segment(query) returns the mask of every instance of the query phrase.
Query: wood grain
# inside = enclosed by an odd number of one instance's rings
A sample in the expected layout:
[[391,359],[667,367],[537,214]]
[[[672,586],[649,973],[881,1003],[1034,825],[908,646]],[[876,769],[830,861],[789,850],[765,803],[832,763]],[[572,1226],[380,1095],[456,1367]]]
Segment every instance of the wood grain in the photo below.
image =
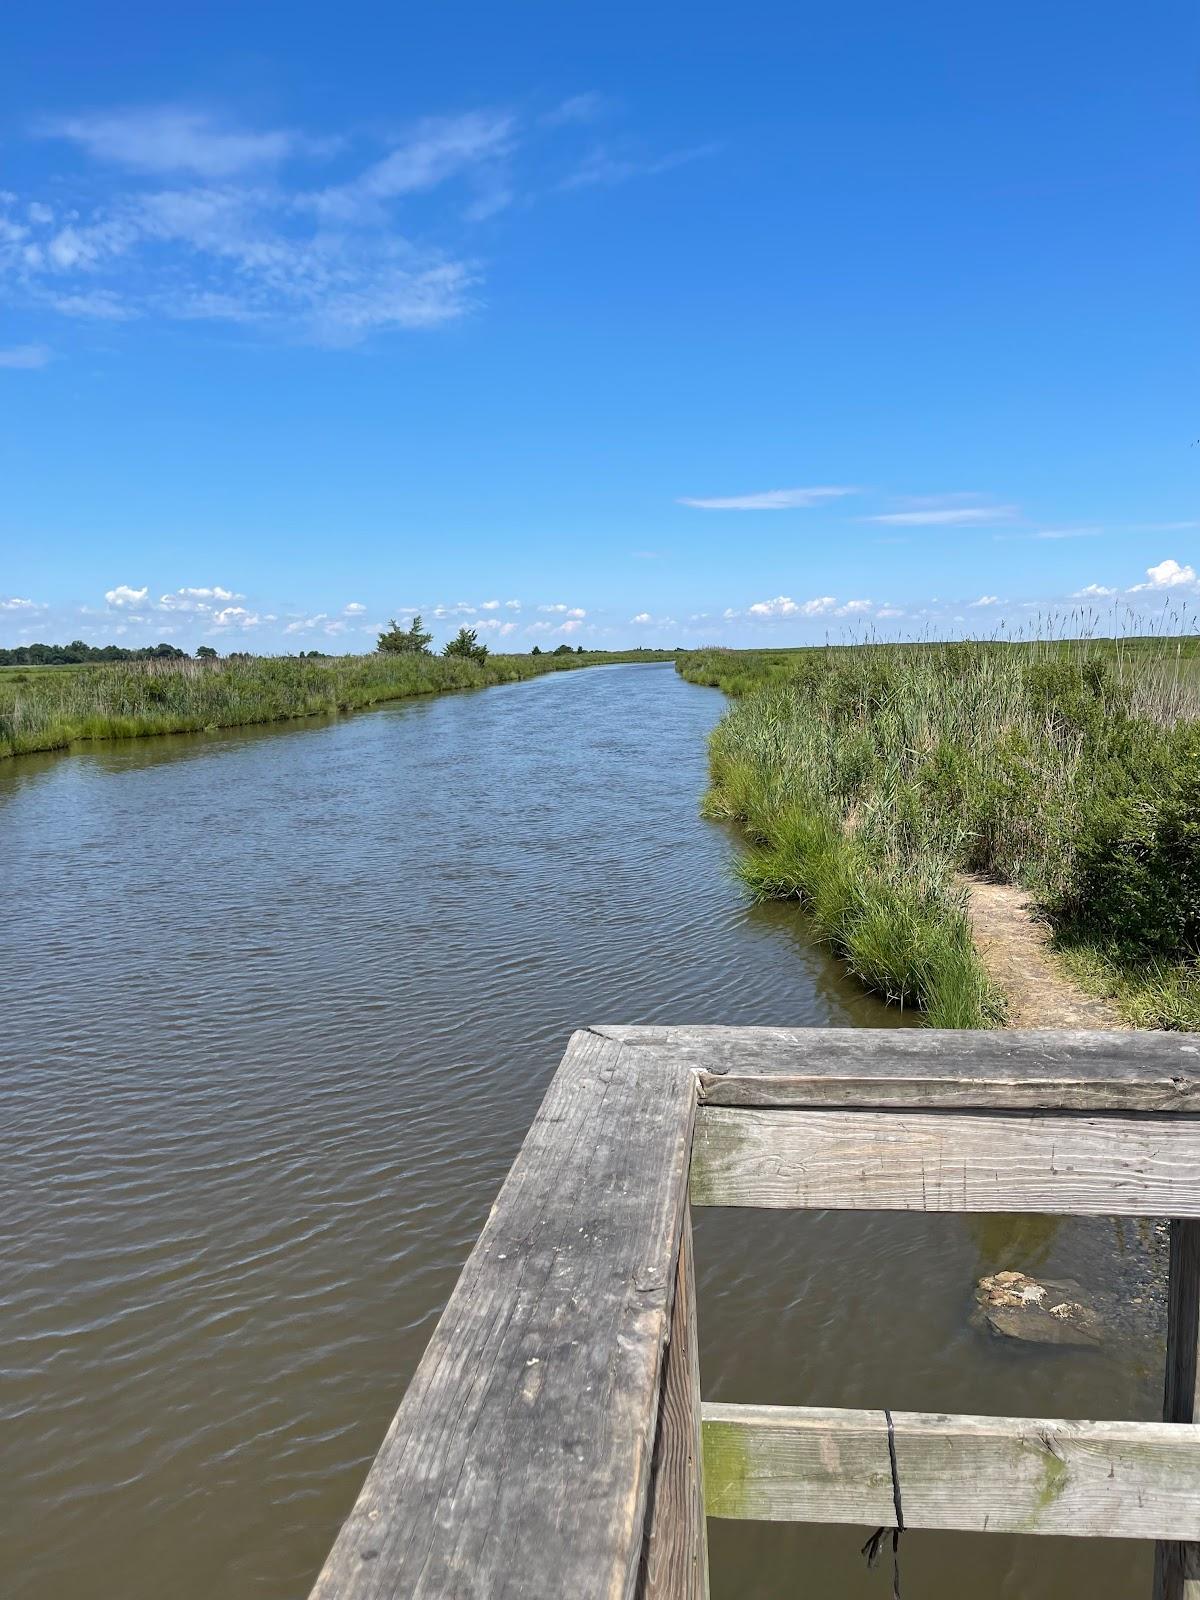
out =
[[312,1593],[315,1600],[391,1600],[412,1595],[440,1600],[571,1597],[626,1600],[638,1582],[650,1464],[658,1416],[658,1389],[684,1211],[696,1083],[686,1066],[645,1072],[619,1043],[577,1033],[465,1268],[363,1486]]
[[741,1028],[663,1028],[601,1027],[592,1031],[637,1049],[647,1062],[668,1061],[688,1065],[700,1075],[703,1103],[751,1106],[823,1105],[1024,1109],[1082,1109],[1124,1111],[1200,1111],[1200,1037],[1185,1034],[1055,1030],[998,1031]]
[[704,1106],[697,1112],[690,1194],[694,1204],[779,1208],[804,1208],[1200,1217],[1200,1125],[1191,1117],[1036,1113],[1028,1114],[822,1110],[757,1110]]
[[660,1390],[660,1413],[654,1453],[640,1600],[706,1600],[709,1594],[706,1525],[702,1469],[701,1406],[696,1319],[694,1265],[690,1216],[685,1214],[671,1321],[671,1332]]
[[[898,1478],[907,1527],[1145,1539],[1200,1536],[1200,1426],[897,1413],[893,1413]],[[710,1517],[890,1526],[895,1522],[886,1422],[882,1411],[705,1404],[703,1411],[706,1497]]]

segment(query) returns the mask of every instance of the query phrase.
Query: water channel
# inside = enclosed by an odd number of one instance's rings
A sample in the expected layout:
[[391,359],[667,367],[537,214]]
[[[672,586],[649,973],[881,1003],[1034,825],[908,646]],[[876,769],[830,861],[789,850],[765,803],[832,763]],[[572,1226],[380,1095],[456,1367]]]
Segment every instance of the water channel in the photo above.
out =
[[[382,708],[331,722],[102,745],[0,766],[2,1157],[0,1165],[0,1588],[15,1600],[301,1600],[350,1504],[573,1027],[601,1021],[893,1026],[906,1021],[863,996],[809,940],[794,906],[749,906],[731,874],[735,836],[699,818],[707,733],[724,709],[720,694],[686,684],[668,667],[624,665]],[[1001,1219],[699,1213],[696,1234],[703,1385],[710,1398],[1105,1417],[1157,1414],[1162,1335],[1149,1314],[1101,1351],[1036,1353],[987,1338],[966,1321],[976,1276],[1004,1265],[1107,1275],[1145,1256],[1137,1231]],[[1149,1549],[1083,1541],[910,1534],[903,1550],[911,1600],[1040,1600],[1079,1592],[1097,1600],[1149,1593]],[[891,1575],[865,1572],[855,1531],[711,1524],[713,1597],[885,1596]]]

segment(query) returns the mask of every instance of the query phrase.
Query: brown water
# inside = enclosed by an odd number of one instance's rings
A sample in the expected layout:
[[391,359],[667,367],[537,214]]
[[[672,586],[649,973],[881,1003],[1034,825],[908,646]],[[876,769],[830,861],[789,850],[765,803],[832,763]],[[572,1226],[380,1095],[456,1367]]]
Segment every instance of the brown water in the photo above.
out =
[[[0,855],[4,882],[0,1204],[0,1591],[14,1600],[302,1600],[389,1420],[573,1026],[595,1021],[890,1025],[898,1019],[860,996],[810,944],[792,907],[747,908],[728,871],[735,841],[697,816],[707,734],[723,700],[659,667],[619,667],[390,707],[335,723],[113,745],[0,768]],[[705,1213],[697,1221],[703,1380],[713,1398],[1108,1416],[1156,1414],[1160,1355],[1153,1330],[1136,1328],[1105,1354],[1040,1357],[992,1344],[965,1325],[972,1281],[986,1267],[1038,1264],[1111,1279],[1113,1231],[945,1218]],[[1148,1553],[1139,1546],[911,1534],[904,1553],[907,1600],[1087,1594],[1097,1600],[1148,1593]],[[890,1578],[862,1571],[856,1532],[711,1524],[715,1596],[888,1596]],[[1126,1230],[1127,1264],[1142,1254]]]

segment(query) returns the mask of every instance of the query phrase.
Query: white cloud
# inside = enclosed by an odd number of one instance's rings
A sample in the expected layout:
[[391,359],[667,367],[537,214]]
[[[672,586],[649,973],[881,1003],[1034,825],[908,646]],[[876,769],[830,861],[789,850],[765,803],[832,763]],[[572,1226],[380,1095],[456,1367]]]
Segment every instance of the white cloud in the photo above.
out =
[[651,624],[654,620],[653,616],[647,612],[642,612],[637,614],[630,619],[631,623],[636,624]]
[[241,629],[250,629],[279,620],[273,614],[258,614],[240,606],[228,606],[214,613],[210,619],[211,627],[210,631],[234,628]]
[[43,344],[31,343],[0,349],[0,368],[31,370],[43,368],[53,359],[51,350]]
[[852,599],[838,606],[835,613],[839,617],[860,615],[871,612],[874,603],[869,599]]
[[204,613],[213,611],[213,601],[222,602],[244,599],[243,595],[222,586],[203,586],[199,587],[181,587],[174,592],[161,594],[157,605],[161,610],[191,613]]
[[490,617],[476,620],[472,625],[476,630],[494,631],[499,637],[508,636],[516,630],[519,625],[514,621]]
[[344,614],[348,616],[357,616],[365,613],[367,608],[364,604],[357,602],[349,602],[344,608]]
[[0,598],[0,611],[15,612],[30,612],[46,609],[43,604],[30,599],[15,596],[7,598]]
[[522,607],[521,601],[514,599],[510,599],[504,602],[506,608],[510,610],[519,611]]
[[135,589],[130,586],[121,584],[105,592],[105,598],[110,606],[121,607],[137,606],[144,601],[148,593],[148,586],[144,586],[140,589]]
[[554,603],[552,604],[538,604],[537,611],[544,613],[556,613],[563,614],[567,613],[569,608],[564,603]]
[[681,497],[677,503],[695,508],[711,510],[779,510],[807,508],[827,500],[857,493],[852,487],[820,487],[782,489],[729,497],[705,498]]
[[984,594],[973,601],[969,603],[970,608],[985,608],[1000,604],[999,597],[994,595]]
[[1172,558],[1168,558],[1146,570],[1147,582],[1133,585],[1130,592],[1140,592],[1195,585],[1197,580],[1194,568],[1189,565],[1182,565]]
[[863,519],[872,523],[902,526],[965,526],[987,524],[1008,520],[1017,515],[1017,508],[1010,506],[929,506],[913,510],[873,515]]
[[582,625],[580,618],[574,617],[563,622],[557,631],[561,632],[565,634],[574,632]]
[[902,617],[905,613],[902,609],[891,606],[880,606],[876,613],[877,617],[881,619],[889,619]]
[[[809,617],[827,614],[836,607],[836,599],[830,596],[817,597],[803,602],[796,602],[789,597],[780,595],[768,601],[754,603],[748,609],[747,615],[757,618],[782,617],[801,615]],[[737,616],[736,612],[726,610],[725,617]]]
[[47,121],[40,126],[44,136],[76,142],[96,159],[147,173],[190,172],[209,179],[228,178],[249,169],[275,165],[306,142],[287,129],[256,132],[224,127],[207,112],[165,106],[114,111]]
[[1094,583],[1088,585],[1081,589],[1072,593],[1071,598],[1078,599],[1096,599],[1113,597],[1118,593],[1118,589]]
[[489,611],[499,609],[501,602],[496,599],[481,602],[480,610]]

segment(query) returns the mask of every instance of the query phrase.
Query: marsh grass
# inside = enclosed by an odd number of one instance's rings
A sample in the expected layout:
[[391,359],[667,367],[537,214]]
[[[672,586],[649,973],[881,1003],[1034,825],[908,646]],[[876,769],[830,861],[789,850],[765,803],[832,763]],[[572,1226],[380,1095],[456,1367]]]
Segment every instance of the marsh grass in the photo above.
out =
[[1087,986],[1114,996],[1131,1021],[1165,1027],[1200,1027],[1200,656],[1194,635],[1133,640],[1058,638],[898,645],[874,643],[795,652],[701,652],[678,661],[684,677],[728,689],[738,700],[711,737],[709,812],[739,820],[753,842],[741,874],[756,896],[795,896],[807,905],[815,929],[868,987],[944,1026],[990,1026],[1001,1013],[973,947],[958,873],[971,872],[1028,887],[1055,929],[1056,942]]
[[556,671],[629,660],[670,660],[670,654],[643,651],[629,655],[603,654],[557,656],[491,655],[485,663],[439,656],[241,657],[213,661],[156,659],[72,668],[17,668],[0,670],[0,757],[65,748],[77,742],[223,728],[359,710],[385,701],[516,681]]

